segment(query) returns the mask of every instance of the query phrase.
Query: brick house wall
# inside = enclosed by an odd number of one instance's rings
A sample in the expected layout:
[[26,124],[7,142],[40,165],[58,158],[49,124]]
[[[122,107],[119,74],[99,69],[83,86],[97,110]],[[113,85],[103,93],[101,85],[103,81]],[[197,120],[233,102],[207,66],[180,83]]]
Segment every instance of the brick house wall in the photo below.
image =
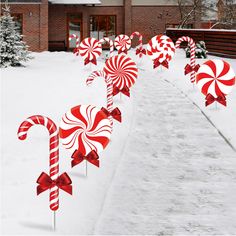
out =
[[166,28],[166,24],[174,24],[179,23],[180,19],[180,14],[176,6],[147,6],[143,7],[139,6],[133,6],[132,9],[132,32],[137,31],[142,32],[144,39],[143,38],[144,43],[147,43],[149,39],[158,34],[164,33]]
[[48,49],[48,1],[46,0],[42,0],[42,3],[32,4],[10,4],[11,13],[17,14],[21,14],[22,16],[22,22],[23,26],[22,28],[23,32],[22,33],[24,36],[24,40],[29,46],[31,51],[44,51]]
[[123,8],[124,7],[118,6],[114,6],[110,7],[108,6],[100,7],[94,6],[96,7],[91,7],[71,5],[54,5],[50,4],[49,7],[49,41],[61,40],[65,40],[67,42],[68,35],[67,34],[67,14],[72,13],[82,13],[83,34],[83,38],[89,37],[89,17],[92,15],[116,15],[116,30],[117,34],[120,34],[124,32]]
[[164,33],[166,28],[166,24],[178,24],[180,20],[180,13],[177,5],[154,5],[152,6],[148,5],[144,6],[132,4],[133,0],[124,0],[123,5],[119,3],[118,5],[108,6],[107,5],[109,1],[107,1],[105,6],[66,5],[64,4],[54,4],[48,3],[48,0],[41,0],[41,3],[29,4],[11,4],[11,13],[19,13],[23,14],[23,35],[25,35],[24,39],[32,51],[43,51],[48,50],[48,41],[65,41],[67,47],[68,45],[67,13],[82,13],[82,29],[83,38],[89,37],[89,17],[92,15],[116,15],[116,34],[118,35],[124,33],[129,35],[134,31],[138,31],[142,33],[144,37],[144,43],[147,43],[150,38],[158,34]]

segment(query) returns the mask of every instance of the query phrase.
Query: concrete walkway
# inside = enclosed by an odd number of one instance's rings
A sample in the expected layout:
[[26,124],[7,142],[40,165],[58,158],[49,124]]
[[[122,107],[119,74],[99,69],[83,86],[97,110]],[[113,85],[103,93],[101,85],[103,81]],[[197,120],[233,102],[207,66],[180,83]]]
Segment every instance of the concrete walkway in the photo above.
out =
[[94,234],[127,235],[127,234],[152,235],[236,235],[236,154],[227,144],[196,107],[172,86],[164,81],[158,73],[141,71],[140,78],[134,90],[135,102],[135,122],[126,149],[106,198],[102,213],[95,227]]

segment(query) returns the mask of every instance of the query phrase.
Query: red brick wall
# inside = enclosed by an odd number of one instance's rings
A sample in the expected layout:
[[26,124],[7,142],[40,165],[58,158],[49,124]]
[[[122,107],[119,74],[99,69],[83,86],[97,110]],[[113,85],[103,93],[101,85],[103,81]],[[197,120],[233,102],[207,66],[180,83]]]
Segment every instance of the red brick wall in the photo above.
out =
[[139,6],[133,6],[132,9],[132,31],[138,31],[142,33],[144,38],[144,43],[147,43],[149,39],[150,39],[154,36],[165,32],[166,24],[178,24],[180,20],[180,15],[177,7],[175,6],[147,6],[143,7]]
[[47,0],[42,0],[45,2],[42,4],[10,4],[11,13],[20,14],[24,15],[23,16],[23,30],[24,40],[30,48],[29,49],[29,50],[34,51],[43,51],[48,49],[48,32],[47,34],[48,29],[48,25]]
[[66,5],[68,6],[60,5],[49,5],[49,41],[64,40],[65,40],[67,44],[68,37],[67,32],[67,14],[70,13],[82,13],[83,33],[83,38],[89,37],[89,16],[92,15],[116,15],[117,26],[116,28],[117,32],[115,33],[120,34],[124,32],[123,7],[88,7],[84,6]]
[[[23,30],[24,40],[30,47],[29,49],[32,51],[39,51],[39,46],[40,48],[39,41],[39,37],[40,31],[39,24],[40,4],[22,4],[20,5],[16,4],[12,4],[10,5],[11,13],[23,14]],[[32,13],[31,17],[30,13]]]

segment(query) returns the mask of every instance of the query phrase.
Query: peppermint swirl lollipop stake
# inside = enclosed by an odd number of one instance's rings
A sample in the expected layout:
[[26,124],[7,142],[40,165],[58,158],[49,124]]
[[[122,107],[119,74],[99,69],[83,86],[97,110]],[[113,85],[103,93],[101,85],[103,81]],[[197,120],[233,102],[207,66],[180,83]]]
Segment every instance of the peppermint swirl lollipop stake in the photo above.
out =
[[117,50],[118,50],[118,54],[122,53],[122,52],[126,54],[127,54],[127,53],[131,46],[131,38],[130,40],[129,36],[121,34],[122,35],[118,35],[115,39],[114,44]]
[[[110,122],[106,115],[99,109],[94,106],[90,105],[80,105],[70,109],[62,118],[60,125],[59,133],[63,146],[67,149],[73,153],[72,158],[73,158],[72,165],[73,167],[75,163],[80,164],[79,159],[85,160],[91,163],[99,167],[98,157],[97,154],[104,150],[109,143],[112,130]],[[87,167],[86,169],[86,176],[87,174]]]
[[80,55],[83,57],[84,61],[84,65],[87,65],[88,63],[92,63],[96,65],[97,65],[97,58],[101,55],[102,51],[102,47],[100,42],[99,44],[99,41],[93,38],[86,38],[80,43],[79,50]]
[[199,69],[196,75],[196,82],[198,87],[201,91],[206,97],[206,106],[207,106],[216,101],[221,103],[221,104],[226,106],[226,95],[228,95],[232,90],[235,83],[236,77],[235,79],[235,74],[230,64],[223,60],[215,59],[213,60],[209,60],[202,64]]
[[116,55],[106,61],[104,69],[105,73],[111,77],[113,81],[113,94],[114,96],[120,92],[126,95],[126,96],[130,96],[130,92],[129,91],[130,87],[134,84],[137,78],[138,74],[138,70],[136,65],[134,61],[130,58],[124,55]]
[[156,35],[158,36],[154,36],[149,42],[147,46],[147,53],[153,61],[153,67],[154,69],[161,65],[167,68],[169,68],[169,62],[172,58],[174,56],[175,50],[175,46],[172,40],[168,37],[164,35]]

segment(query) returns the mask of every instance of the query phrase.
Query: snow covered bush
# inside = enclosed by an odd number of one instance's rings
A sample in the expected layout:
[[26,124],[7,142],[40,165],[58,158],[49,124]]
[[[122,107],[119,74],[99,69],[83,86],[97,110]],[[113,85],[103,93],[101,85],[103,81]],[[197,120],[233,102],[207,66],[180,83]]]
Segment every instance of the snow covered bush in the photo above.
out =
[[28,47],[24,41],[22,41],[22,35],[17,31],[17,27],[10,14],[10,7],[6,4],[4,8],[3,9],[3,14],[0,18],[0,67],[17,66],[21,65],[21,62],[23,62],[27,61],[32,58],[28,50]]
[[[209,52],[206,50],[206,46],[204,41],[198,41],[200,42],[196,43],[196,47],[195,54],[196,58],[207,58],[207,54]],[[185,49],[186,53],[186,57],[189,58],[190,58],[190,46],[188,45],[189,46]]]

